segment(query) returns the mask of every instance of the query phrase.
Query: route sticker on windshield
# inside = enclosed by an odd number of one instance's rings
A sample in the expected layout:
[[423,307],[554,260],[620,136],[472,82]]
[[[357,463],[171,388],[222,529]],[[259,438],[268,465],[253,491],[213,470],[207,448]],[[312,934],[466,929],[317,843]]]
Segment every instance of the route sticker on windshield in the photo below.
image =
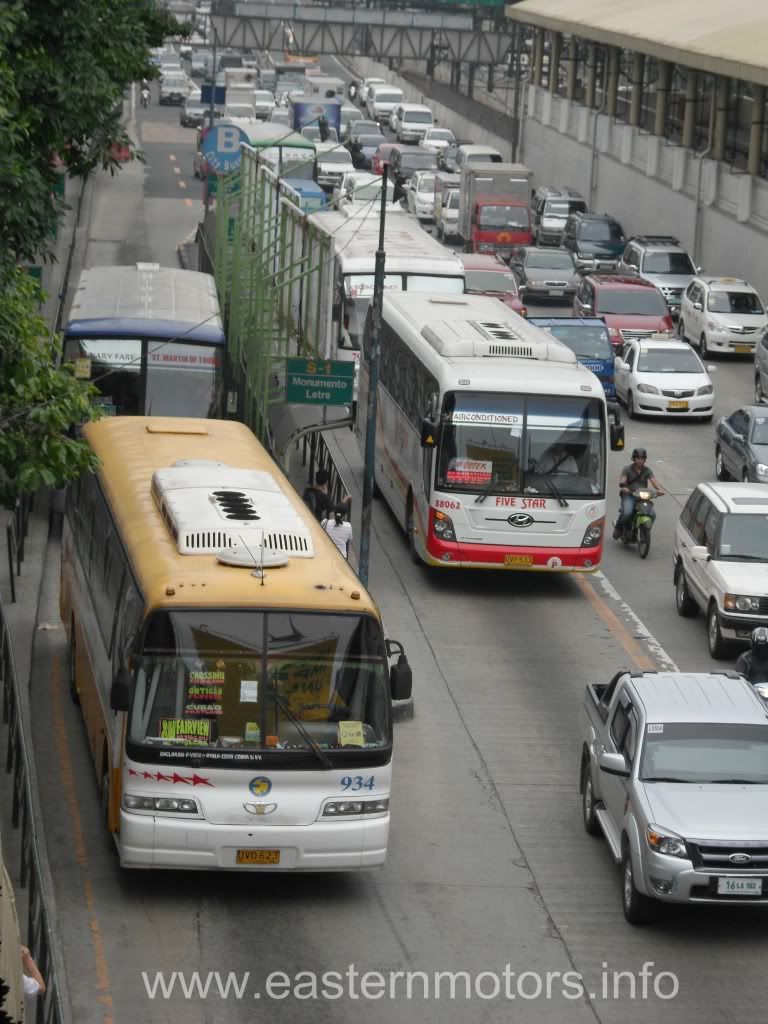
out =
[[446,477],[449,483],[480,484],[488,483],[491,479],[493,467],[493,463],[489,461],[484,461],[465,458],[454,458],[450,462]]
[[654,733],[659,734],[663,733],[664,729],[663,723],[647,723],[647,733]]
[[343,746],[364,746],[364,740],[363,723],[360,721],[345,721],[338,723],[339,743]]
[[160,737],[170,742],[196,745],[206,745],[210,742],[211,722],[203,719],[173,719],[165,718],[160,721]]
[[258,703],[258,680],[248,680],[242,679],[240,685],[240,703]]

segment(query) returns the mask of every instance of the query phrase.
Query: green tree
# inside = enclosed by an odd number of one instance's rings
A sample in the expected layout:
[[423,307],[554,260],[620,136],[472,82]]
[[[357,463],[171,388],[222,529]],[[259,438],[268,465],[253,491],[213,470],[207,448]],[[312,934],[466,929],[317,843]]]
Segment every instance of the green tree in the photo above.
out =
[[97,391],[92,385],[76,380],[68,368],[56,369],[60,342],[49,338],[45,321],[33,311],[41,297],[37,283],[19,268],[6,274],[6,286],[0,308],[0,503],[10,509],[18,496],[36,491],[42,486],[59,487],[97,465],[95,457],[86,444],[72,436],[72,426],[90,418],[93,411],[89,400]]
[[138,156],[121,123],[122,98],[129,83],[154,75],[148,52],[170,35],[184,35],[189,31],[152,0],[0,0],[0,301],[0,503],[10,505],[18,495],[36,490],[40,485],[59,486],[94,465],[88,446],[69,435],[71,425],[91,418],[91,387],[76,380],[68,369],[57,369],[59,342],[48,338],[49,331],[39,314],[40,291],[18,266],[19,262],[51,258],[47,249],[63,207],[55,192],[57,165],[73,176],[86,177],[99,168],[116,173],[121,166],[113,157],[113,146],[129,147],[132,157]]

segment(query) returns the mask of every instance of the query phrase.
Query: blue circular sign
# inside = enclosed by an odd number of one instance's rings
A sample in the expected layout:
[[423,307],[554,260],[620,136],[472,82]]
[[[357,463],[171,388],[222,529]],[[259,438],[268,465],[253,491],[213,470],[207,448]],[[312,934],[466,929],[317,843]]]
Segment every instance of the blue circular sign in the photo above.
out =
[[271,791],[272,785],[271,781],[267,777],[260,776],[252,779],[249,784],[249,790],[253,795],[258,797],[265,796]]
[[250,140],[245,131],[233,124],[224,123],[215,125],[209,130],[202,142],[201,151],[211,169],[218,174],[226,173],[238,169],[240,162],[240,143],[248,144]]

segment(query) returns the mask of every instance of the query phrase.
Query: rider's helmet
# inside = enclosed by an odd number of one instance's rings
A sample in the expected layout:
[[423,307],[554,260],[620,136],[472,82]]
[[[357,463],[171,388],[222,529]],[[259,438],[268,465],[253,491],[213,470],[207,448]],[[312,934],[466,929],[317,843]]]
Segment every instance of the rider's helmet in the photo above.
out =
[[647,450],[644,448],[638,447],[633,449],[631,456],[633,460],[637,458],[647,458]]
[[756,628],[752,631],[751,638],[751,648],[753,652],[764,656],[768,654],[768,627],[761,626]]

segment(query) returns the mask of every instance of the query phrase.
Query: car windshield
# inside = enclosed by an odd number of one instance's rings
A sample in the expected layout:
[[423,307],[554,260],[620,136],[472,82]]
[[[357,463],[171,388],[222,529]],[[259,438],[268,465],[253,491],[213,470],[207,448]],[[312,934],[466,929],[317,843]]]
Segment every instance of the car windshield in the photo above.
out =
[[343,149],[339,150],[337,149],[324,152],[318,154],[318,161],[322,163],[330,163],[350,165],[351,160],[349,152]]
[[750,439],[752,443],[764,445],[768,445],[768,418],[763,415],[759,415],[754,418]]
[[390,93],[381,92],[377,91],[374,96],[373,99],[374,104],[381,103],[398,103],[402,101],[402,93],[398,93],[394,92]]
[[428,111],[406,111],[403,115],[402,122],[427,123],[431,124],[433,120],[432,114]]
[[507,227],[520,228],[527,228],[529,224],[529,217],[528,208],[521,206],[499,205],[488,206],[482,205],[479,210],[478,227],[483,228],[503,228]]
[[434,194],[434,187],[435,179],[434,175],[427,174],[422,176],[419,180],[418,185],[418,191],[428,193]]
[[553,217],[566,218],[573,212],[586,212],[586,203],[581,200],[553,200],[546,203],[544,215]]
[[359,137],[363,134],[380,134],[378,123],[368,120],[357,120],[350,127],[350,134]]
[[612,364],[614,357],[613,350],[606,327],[594,325],[562,324],[557,324],[545,327],[555,338],[566,346],[579,358],[609,360]]
[[403,152],[400,164],[400,171],[407,175],[415,170],[424,169],[436,169],[436,163],[434,154],[427,151],[421,153],[415,152]]
[[451,130],[447,129],[429,129],[427,133],[427,139],[431,141],[446,141],[450,142],[454,141],[454,136]]
[[639,777],[642,782],[675,782],[699,785],[725,783],[768,784],[768,724],[695,723],[673,722],[669,723],[648,723],[644,739]]
[[695,269],[686,252],[665,252],[649,253],[644,256],[642,267],[644,273],[655,274],[688,275],[695,275]]
[[597,308],[600,314],[622,314],[640,316],[650,316],[658,318],[667,315],[667,308],[662,295],[654,288],[649,286],[644,288],[632,288],[625,290],[613,288],[603,290],[598,293],[598,299]]
[[591,398],[461,392],[447,394],[444,401],[441,436],[437,461],[437,487],[446,490],[478,494],[487,490],[489,495],[522,495],[552,498],[552,483],[563,497],[596,496],[604,493],[604,422],[601,401]]
[[453,190],[448,194],[448,198],[445,206],[450,209],[459,209],[459,194],[458,190]]
[[284,762],[322,750],[326,758],[342,766],[347,752],[385,747],[390,741],[391,731],[382,632],[378,623],[368,616],[297,612],[202,609],[198,611],[156,611],[147,623],[141,657],[137,659],[126,743],[176,763],[215,762],[241,764],[250,755],[267,753]]
[[[377,181],[364,183],[354,188],[354,183],[350,183],[348,187],[348,196],[354,201],[358,202],[375,200],[380,197],[382,186],[382,180],[380,177]],[[387,197],[389,201],[394,194],[394,186],[388,183],[388,192]]]
[[578,234],[579,239],[585,241],[610,241],[621,240],[622,236],[622,231],[620,227],[616,222],[604,220],[586,220],[581,225]]
[[526,257],[525,264],[526,269],[548,269],[568,271],[573,271],[574,265],[571,255],[567,252],[561,252],[556,250],[552,252],[529,252]]
[[689,349],[665,348],[660,347],[656,348],[644,348],[640,351],[637,368],[638,372],[659,373],[688,373],[701,374],[705,372],[696,355]]
[[465,286],[467,292],[481,292],[516,293],[513,276],[508,271],[501,269],[497,271],[489,270],[465,270]]
[[743,514],[731,514],[723,516],[717,558],[727,561],[751,561],[763,563],[768,562],[768,515],[759,513],[747,513]]
[[367,148],[376,149],[383,142],[385,137],[381,135],[366,135],[364,136],[359,136],[358,140],[362,148]]
[[710,291],[707,302],[707,309],[711,312],[737,314],[751,314],[758,315],[763,314],[764,310],[756,293],[736,291],[732,292],[720,291]]
[[256,102],[274,104],[274,98],[272,93],[267,91],[255,91],[253,95]]

